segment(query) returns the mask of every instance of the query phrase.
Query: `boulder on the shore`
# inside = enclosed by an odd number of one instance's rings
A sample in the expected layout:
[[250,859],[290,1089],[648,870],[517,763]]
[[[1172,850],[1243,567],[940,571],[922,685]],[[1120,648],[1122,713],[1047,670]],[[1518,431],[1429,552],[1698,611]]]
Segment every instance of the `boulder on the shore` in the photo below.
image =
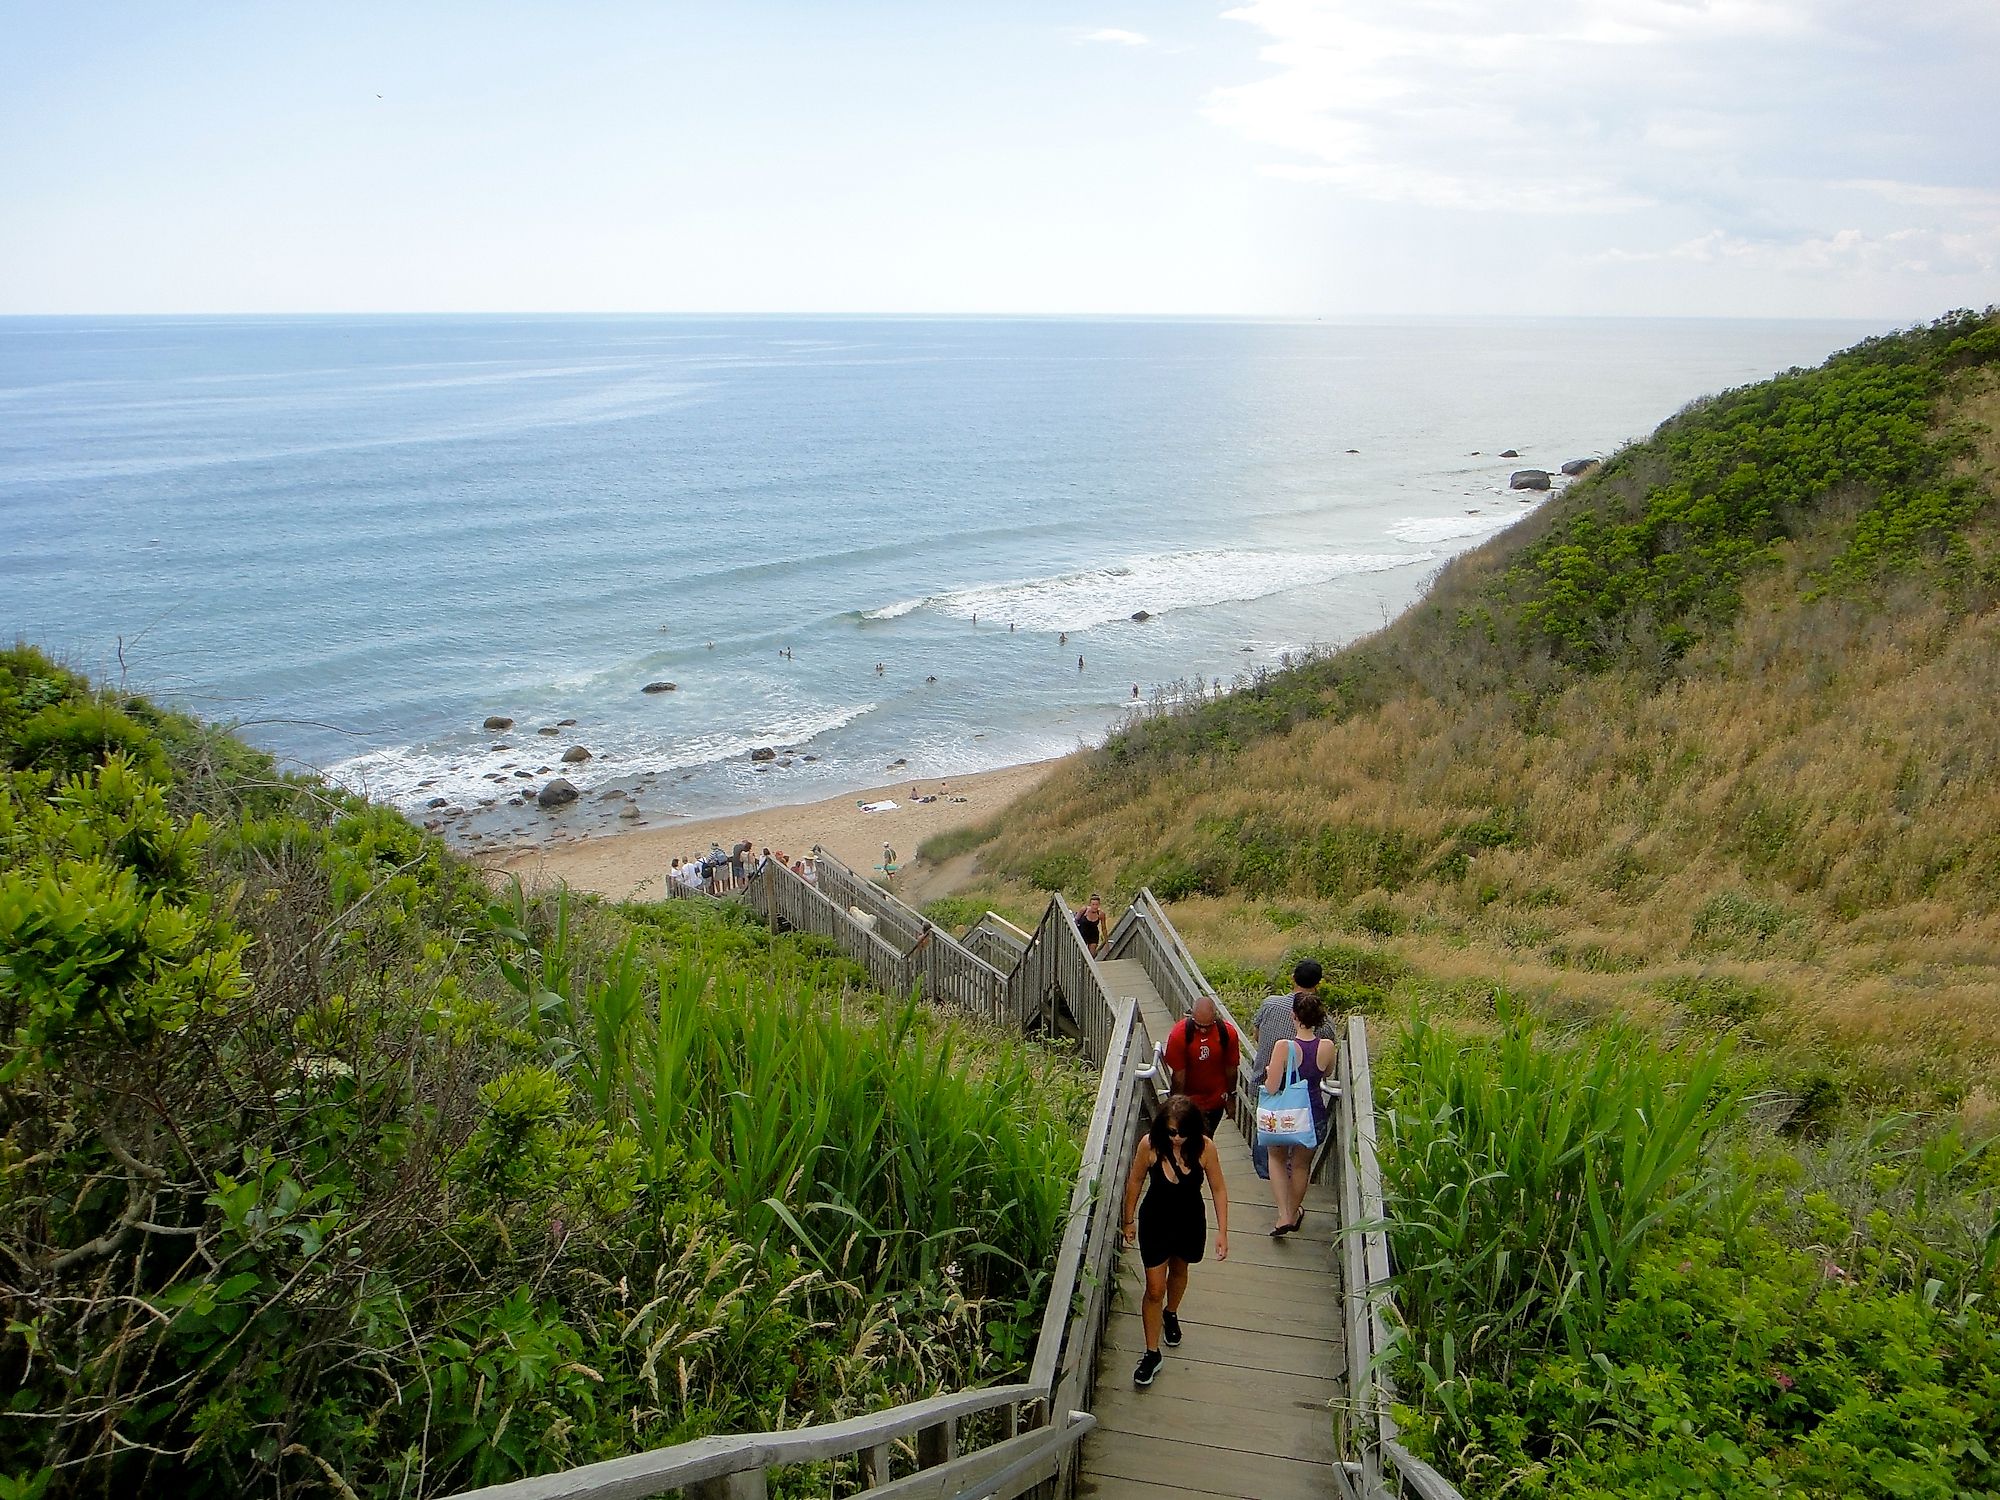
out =
[[561,806],[576,801],[579,795],[575,786],[566,779],[558,777],[543,786],[536,797],[538,805],[546,809]]
[[1509,488],[1513,490],[1545,491],[1551,488],[1552,477],[1547,471],[1538,469],[1526,469],[1514,472],[1510,475]]
[[1561,472],[1564,476],[1576,477],[1586,474],[1600,466],[1601,461],[1595,458],[1582,458],[1564,462],[1561,466]]
[[1151,618],[1151,613],[1146,610],[1142,609],[1133,613],[1129,618],[1134,622],[1139,622],[1143,623]]
[[562,762],[566,764],[578,764],[592,759],[592,752],[582,745],[574,745],[565,750],[561,758]]
[[437,796],[427,800],[426,807],[430,809],[435,809],[447,806],[449,799],[442,796]]
[[1520,457],[1519,451],[1510,448],[1499,452],[1498,457],[1511,459]]
[[750,753],[750,759],[754,762],[765,762],[774,761],[778,755],[775,747],[756,747]]
[[515,722],[513,718],[499,715],[487,716],[482,727],[487,730],[503,731],[512,728]]
[[645,684],[640,691],[647,694],[655,694],[677,691],[677,684],[669,681],[655,681]]

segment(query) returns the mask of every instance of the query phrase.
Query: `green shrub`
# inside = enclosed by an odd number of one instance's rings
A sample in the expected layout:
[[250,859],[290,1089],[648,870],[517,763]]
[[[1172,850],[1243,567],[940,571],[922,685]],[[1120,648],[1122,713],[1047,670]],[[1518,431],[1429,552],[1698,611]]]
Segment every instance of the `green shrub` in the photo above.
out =
[[972,898],[956,896],[944,896],[925,903],[921,910],[924,916],[939,927],[955,933],[962,933],[978,922],[985,914],[988,908],[985,902]]
[[925,839],[919,844],[917,852],[920,859],[933,864],[941,864],[989,843],[999,835],[1002,827],[997,820],[986,824],[950,829]]
[[1749,1022],[1766,1013],[1774,1001],[1765,989],[1725,975],[1694,974],[1678,976],[1661,983],[1658,988],[1661,997],[1695,1020],[1726,1029]]
[[1691,939],[1698,945],[1716,947],[1759,944],[1783,932],[1792,923],[1792,915],[1784,905],[1743,890],[1722,891],[1706,900],[1696,912],[1691,925]]
[[1065,850],[1056,850],[1041,856],[1028,869],[1028,881],[1033,886],[1044,891],[1081,895],[1090,877],[1090,863],[1081,853]]

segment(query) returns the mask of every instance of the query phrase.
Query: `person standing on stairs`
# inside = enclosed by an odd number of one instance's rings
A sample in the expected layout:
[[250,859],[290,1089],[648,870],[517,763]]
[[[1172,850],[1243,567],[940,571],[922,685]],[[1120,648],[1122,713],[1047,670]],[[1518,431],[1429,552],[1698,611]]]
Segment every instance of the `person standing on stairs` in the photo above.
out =
[[1085,906],[1075,914],[1075,922],[1079,933],[1094,958],[1099,955],[1108,921],[1097,893],[1092,892]]
[[[1310,992],[1317,998],[1323,975],[1322,965],[1316,959],[1304,958],[1295,965],[1292,975],[1294,986],[1290,994],[1269,996],[1262,1002],[1252,1022],[1256,1051],[1252,1075],[1259,1080],[1265,1077],[1274,1048],[1294,1034],[1293,1004],[1300,994]],[[1260,1178],[1269,1179],[1267,1149],[1262,1143],[1253,1143],[1252,1164]],[[1327,1023],[1321,1026],[1319,1034],[1330,1039],[1337,1035],[1334,1025]]]
[[1133,1374],[1135,1386],[1151,1385],[1162,1363],[1161,1342],[1177,1347],[1183,1339],[1177,1314],[1187,1288],[1189,1266],[1203,1259],[1208,1230],[1200,1189],[1205,1179],[1216,1206],[1216,1259],[1228,1259],[1229,1202],[1218,1150],[1207,1134],[1200,1109],[1185,1095],[1173,1095],[1157,1110],[1147,1135],[1139,1144],[1125,1191],[1122,1231],[1126,1247],[1137,1244],[1146,1275],[1142,1313],[1146,1350]]
[[[1317,1034],[1325,1019],[1324,1005],[1317,993],[1309,990],[1293,996],[1294,1036],[1275,1046],[1265,1074],[1265,1089],[1274,1093],[1282,1087],[1292,1067],[1309,1086],[1316,1143],[1326,1140],[1327,1108],[1321,1082],[1335,1064],[1336,1043]],[[1277,1221],[1270,1233],[1275,1239],[1299,1229],[1303,1214],[1302,1202],[1310,1180],[1315,1146],[1275,1145],[1269,1149],[1270,1177]]]
[[1175,1092],[1189,1096],[1202,1111],[1207,1134],[1214,1137],[1236,1090],[1241,1044],[1233,1026],[1220,1017],[1214,997],[1204,993],[1196,997],[1189,1016],[1172,1026],[1163,1053]]

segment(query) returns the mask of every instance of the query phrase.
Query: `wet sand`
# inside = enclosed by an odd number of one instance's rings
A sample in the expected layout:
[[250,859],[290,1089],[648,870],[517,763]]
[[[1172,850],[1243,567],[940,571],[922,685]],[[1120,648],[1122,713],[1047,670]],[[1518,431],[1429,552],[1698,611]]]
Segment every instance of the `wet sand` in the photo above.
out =
[[[922,795],[940,794],[934,802],[916,804],[911,799],[912,782],[905,780],[805,804],[769,807],[724,817],[678,822],[666,827],[594,835],[556,847],[509,850],[475,858],[488,870],[517,874],[532,886],[558,883],[618,899],[661,899],[670,860],[704,854],[713,842],[726,848],[741,839],[795,857],[807,854],[816,843],[859,872],[871,875],[881,863],[883,842],[893,845],[901,864],[915,860],[918,844],[936,834],[988,821],[1040,782],[1058,762],[1051,760],[914,784]],[[863,812],[857,803],[895,800],[895,811]]]

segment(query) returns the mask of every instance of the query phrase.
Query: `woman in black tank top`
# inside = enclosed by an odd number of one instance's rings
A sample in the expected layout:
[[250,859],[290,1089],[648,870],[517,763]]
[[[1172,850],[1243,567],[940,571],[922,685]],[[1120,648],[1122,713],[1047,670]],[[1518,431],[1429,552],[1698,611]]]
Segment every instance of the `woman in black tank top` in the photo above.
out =
[[1146,1288],[1142,1314],[1147,1349],[1134,1374],[1135,1385],[1149,1386],[1162,1363],[1161,1340],[1174,1347],[1182,1341],[1177,1312],[1186,1291],[1189,1266],[1202,1260],[1208,1232],[1201,1191],[1205,1181],[1216,1204],[1216,1258],[1228,1258],[1228,1199],[1217,1149],[1207,1134],[1201,1109],[1188,1097],[1175,1094],[1157,1112],[1147,1137],[1139,1143],[1124,1197],[1123,1234],[1127,1247],[1137,1242],[1145,1270]]

